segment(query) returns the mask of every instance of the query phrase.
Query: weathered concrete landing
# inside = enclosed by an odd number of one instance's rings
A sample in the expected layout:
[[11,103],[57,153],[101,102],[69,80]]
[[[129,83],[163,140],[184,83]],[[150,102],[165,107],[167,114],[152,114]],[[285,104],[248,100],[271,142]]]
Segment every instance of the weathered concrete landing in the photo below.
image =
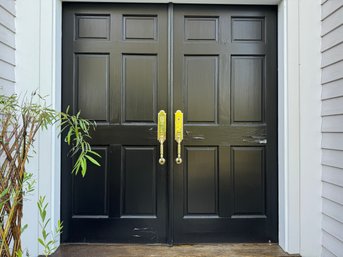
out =
[[126,244],[66,244],[61,246],[57,252],[52,257],[225,257],[229,256],[236,257],[278,257],[295,256],[286,254],[277,244],[207,244],[185,245],[179,245],[171,247],[164,245],[148,245]]

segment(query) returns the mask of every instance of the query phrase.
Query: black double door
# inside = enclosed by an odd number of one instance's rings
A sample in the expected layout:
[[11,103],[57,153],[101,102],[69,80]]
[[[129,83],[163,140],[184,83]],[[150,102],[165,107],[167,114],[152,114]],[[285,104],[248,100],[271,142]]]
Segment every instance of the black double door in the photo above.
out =
[[[62,216],[65,228],[61,238],[65,242],[124,242],[147,243],[238,242],[278,242],[277,139],[276,19],[275,7],[237,6],[94,4],[63,4],[63,108],[70,105],[73,111],[81,110],[82,117],[97,121],[96,131],[92,132],[91,144],[95,150],[101,154],[101,167],[89,166],[86,178],[70,175],[72,160],[66,155],[68,147],[62,146]],[[163,109],[167,115],[166,137],[163,154],[166,161],[162,166],[159,162],[161,146],[157,139],[158,114]],[[175,139],[175,124],[174,113],[178,110],[183,113],[183,139],[179,153],[182,163],[178,164],[175,160],[178,156],[178,144]]]

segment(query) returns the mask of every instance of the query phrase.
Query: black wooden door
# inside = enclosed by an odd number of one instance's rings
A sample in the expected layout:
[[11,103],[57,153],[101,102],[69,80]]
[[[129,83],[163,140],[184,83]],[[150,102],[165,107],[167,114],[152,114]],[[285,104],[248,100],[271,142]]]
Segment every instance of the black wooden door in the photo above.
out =
[[[92,145],[102,156],[100,169],[90,165],[85,178],[69,175],[71,163],[66,157],[62,163],[62,193],[63,205],[62,213],[65,224],[65,230],[62,236],[63,241],[87,242],[165,242],[167,230],[167,166],[158,165],[158,144],[156,137],[157,111],[163,109],[167,111],[167,6],[131,5],[114,5],[92,4],[73,5],[65,4],[63,12],[63,106],[72,105],[74,111],[81,110],[81,116],[96,121],[98,125],[92,136]],[[65,147],[61,156],[64,158],[67,150]]]
[[[72,161],[66,157],[67,149],[63,144],[62,153],[62,216],[65,227],[62,240],[66,242],[131,242],[142,243],[173,242],[177,243],[198,242],[220,242],[277,241],[277,172],[276,35],[276,13],[273,7],[259,7],[175,5],[169,20],[174,22],[168,29],[168,5],[78,4],[64,4],[63,16],[63,109],[71,104],[73,111],[81,110],[82,116],[97,121],[98,127],[93,134],[92,145],[102,156],[100,168],[90,167],[85,178],[70,176]],[[168,120],[168,135],[164,150],[167,161],[165,165],[158,164],[159,144],[157,140],[157,114],[159,110],[166,110]],[[174,139],[173,113],[177,110],[184,112],[184,139],[181,150],[182,164],[175,163],[177,145]]]
[[174,88],[173,94],[174,110],[181,109],[184,113],[184,138],[182,154],[184,161],[181,165],[174,164],[173,176],[174,182],[174,210],[173,214],[174,242],[178,243],[193,242],[232,242],[277,241],[277,128],[276,117],[277,113],[276,50],[276,17],[274,8],[261,7],[213,6],[178,6],[174,6]]

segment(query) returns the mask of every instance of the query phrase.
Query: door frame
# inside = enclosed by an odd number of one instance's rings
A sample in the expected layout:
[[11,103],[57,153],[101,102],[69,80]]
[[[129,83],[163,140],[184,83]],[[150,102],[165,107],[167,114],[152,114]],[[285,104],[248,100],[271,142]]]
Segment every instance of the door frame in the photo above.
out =
[[[177,3],[230,4],[278,4],[278,60],[279,68],[278,75],[279,109],[278,113],[279,133],[278,145],[279,149],[279,243],[283,249],[291,253],[300,253],[300,236],[307,236],[299,232],[306,230],[312,231],[307,227],[301,227],[300,188],[303,184],[300,179],[300,136],[301,132],[300,123],[300,46],[299,37],[300,19],[299,15],[300,9],[298,1],[278,0],[213,0],[190,0],[186,1],[176,0],[170,2]],[[41,75],[38,79],[41,94],[47,94],[51,96],[47,103],[57,110],[61,110],[61,41],[62,29],[61,25],[62,13],[62,2],[89,2],[93,0],[52,0],[41,3],[39,26],[39,41],[41,45],[38,68]],[[60,216],[60,141],[57,137],[57,128],[40,134],[40,148],[45,149],[36,165],[38,170],[42,171],[39,175],[39,191],[45,193],[51,201],[50,210],[52,217],[52,227]],[[171,1],[145,0],[123,0],[119,2],[167,3]],[[313,36],[313,32],[304,30],[302,34],[304,38]],[[37,89],[37,84],[26,86],[24,90]],[[17,41],[26,37],[18,34]],[[303,62],[311,65],[312,59]],[[112,0],[104,0],[101,2],[117,2]],[[31,51],[29,43],[26,52]],[[50,174],[44,171],[51,170]],[[31,11],[26,13],[31,16]],[[310,15],[308,10],[306,14]]]

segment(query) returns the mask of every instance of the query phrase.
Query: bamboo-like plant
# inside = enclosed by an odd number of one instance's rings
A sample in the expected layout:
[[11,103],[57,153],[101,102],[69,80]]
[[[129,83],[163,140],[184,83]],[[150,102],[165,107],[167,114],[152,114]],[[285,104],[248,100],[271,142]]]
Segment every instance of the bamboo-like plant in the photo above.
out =
[[58,112],[46,106],[45,99],[35,92],[28,101],[20,100],[17,95],[8,96],[0,95],[0,257],[16,257],[22,255],[21,235],[23,230],[27,226],[22,226],[23,206],[23,202],[25,195],[33,190],[33,184],[32,175],[26,171],[26,165],[29,159],[37,133],[41,129],[46,129],[50,126],[57,124],[61,132],[66,131],[65,142],[71,146],[70,155],[74,157],[76,161],[71,172],[75,174],[81,173],[85,177],[88,162],[101,166],[95,158],[100,157],[98,153],[94,152],[88,142],[90,138],[89,130],[94,129],[96,124],[80,117],[80,112],[75,115],[69,114],[69,109],[65,112]]
[[38,239],[39,244],[43,247],[43,252],[45,257],[49,256],[50,255],[57,249],[56,245],[58,240],[59,235],[62,233],[63,226],[62,222],[58,219],[57,225],[54,231],[48,231],[48,227],[50,222],[50,218],[47,217],[47,210],[48,204],[45,200],[45,196],[40,196],[37,205],[39,212],[40,222],[39,220],[39,225],[41,229],[41,235]]

